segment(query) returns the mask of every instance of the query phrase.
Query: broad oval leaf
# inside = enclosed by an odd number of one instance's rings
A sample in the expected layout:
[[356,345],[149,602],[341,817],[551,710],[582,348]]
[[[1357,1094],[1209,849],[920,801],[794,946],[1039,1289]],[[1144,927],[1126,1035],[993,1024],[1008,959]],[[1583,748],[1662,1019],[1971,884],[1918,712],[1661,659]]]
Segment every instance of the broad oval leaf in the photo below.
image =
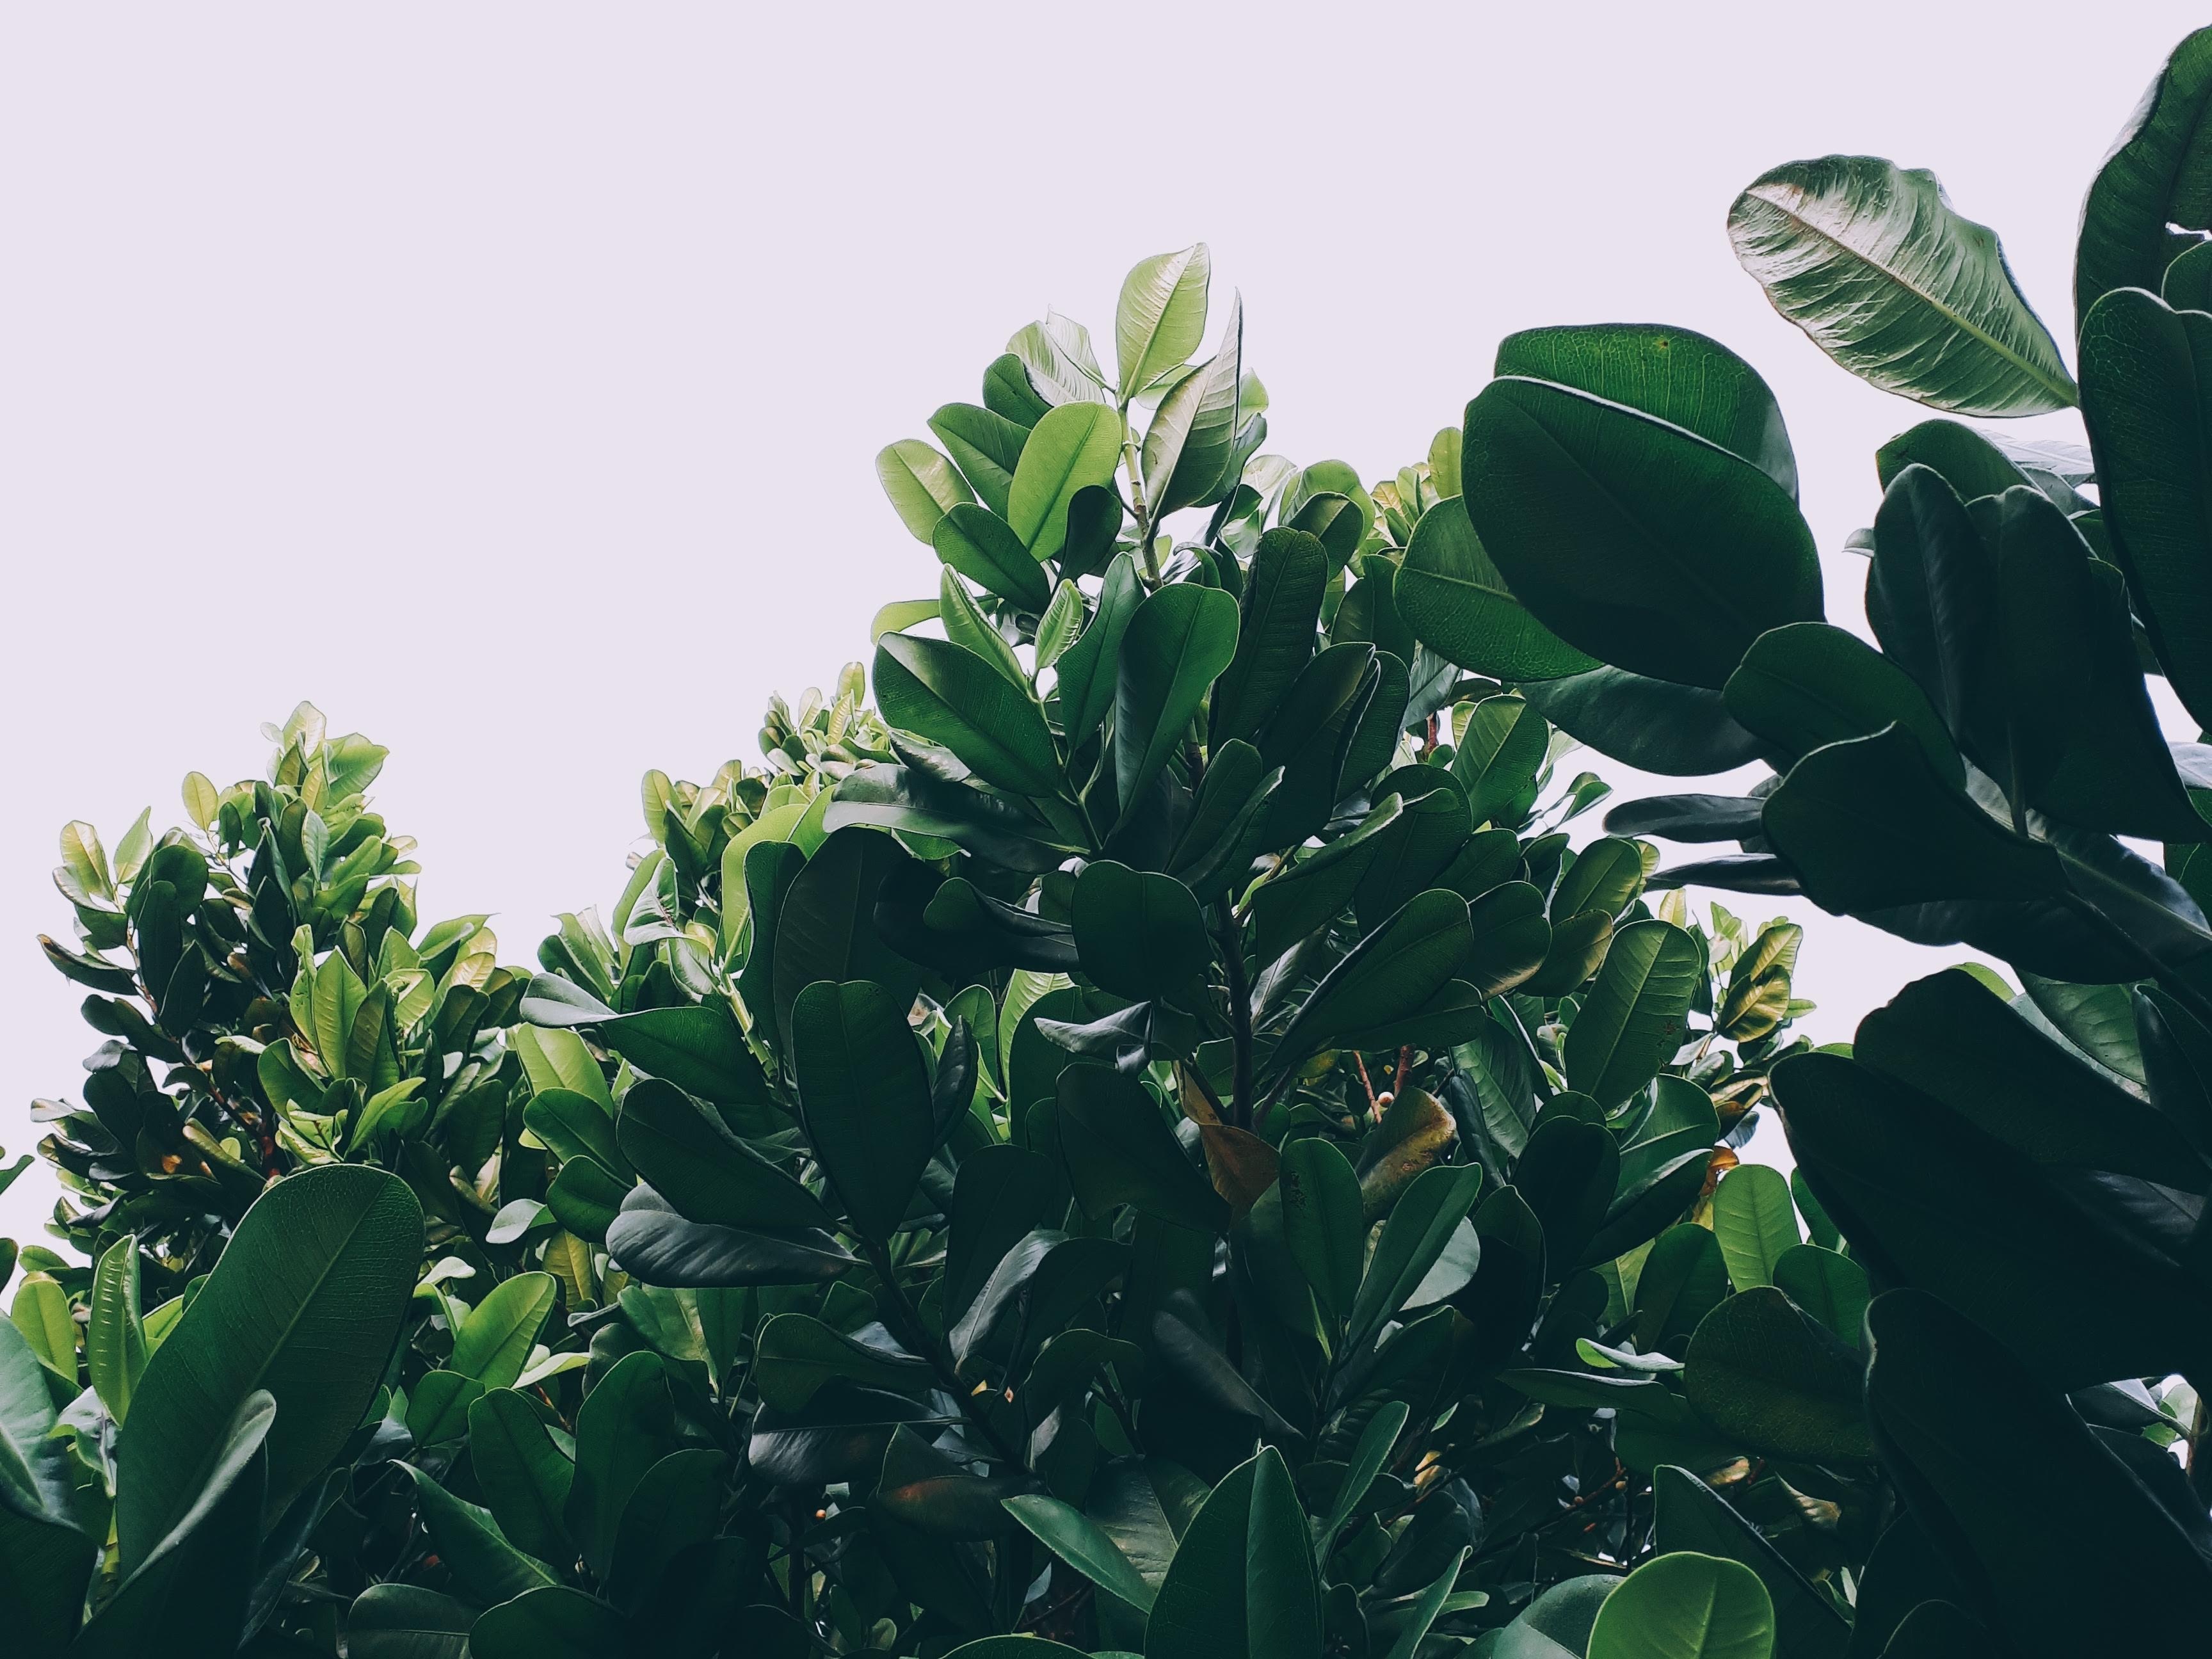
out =
[[793,1054],[807,1136],[857,1231],[878,1242],[889,1237],[902,1219],[937,1139],[925,1063],[901,1006],[880,987],[868,981],[817,982],[800,992],[792,1014]]
[[1811,532],[1789,493],[1756,466],[1692,433],[1628,407],[1539,380],[1494,380],[1468,407],[1463,445],[1466,508],[1474,532],[1510,586],[1533,615],[1568,644],[1618,669],[1717,690],[1758,635],[1785,623],[1820,618],[1822,583]]
[[1755,1573],[1737,1561],[1689,1552],[1675,1552],[1645,1561],[1606,1598],[1591,1628],[1587,1659],[1770,1659],[1774,1650],[1774,1618],[1771,1596]]
[[277,1513],[322,1473],[362,1417],[380,1379],[414,1288],[423,1243],[422,1209],[398,1177],[362,1165],[327,1165],[304,1170],[271,1187],[252,1206],[188,1311],[154,1352],[134,1394],[130,1419],[118,1437],[116,1528],[125,1571],[135,1570],[198,1498],[231,1422],[249,1395],[265,1389],[279,1413],[268,1437],[267,1510]]
[[2212,28],[2197,28],[2179,42],[2131,115],[2093,182],[2082,206],[2075,270],[2075,301],[2077,325],[2084,321],[2100,298],[2113,289],[2131,288],[2156,291],[2172,261],[2197,240],[2189,232],[2212,229],[2212,179],[2206,176],[2202,160],[2212,132]]
[[1044,415],[1031,431],[1024,447],[1010,487],[1006,520],[1035,560],[1042,562],[1059,553],[1067,537],[1070,503],[1082,489],[1110,483],[1123,442],[1123,422],[1117,410],[1103,404],[1085,401],[1064,404]]
[[883,635],[877,646],[873,678],[879,708],[886,721],[946,748],[985,781],[1022,795],[1052,795],[1060,787],[1060,765],[1052,735],[1036,702],[983,659],[952,642],[896,633]]
[[1474,531],[1463,498],[1454,495],[1428,509],[1416,523],[1393,590],[1396,605],[1416,638],[1461,668],[1510,681],[1553,679],[1599,667],[1594,659],[1564,642],[1538,621],[1513,593]]

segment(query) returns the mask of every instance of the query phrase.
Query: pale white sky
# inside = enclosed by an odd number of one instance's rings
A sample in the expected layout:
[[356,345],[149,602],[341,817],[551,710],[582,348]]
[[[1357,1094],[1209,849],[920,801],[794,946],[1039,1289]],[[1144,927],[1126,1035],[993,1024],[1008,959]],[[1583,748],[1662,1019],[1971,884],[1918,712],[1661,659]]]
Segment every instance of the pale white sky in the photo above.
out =
[[[0,653],[14,695],[0,737],[0,1146],[30,1149],[29,1098],[75,1091],[94,1038],[33,942],[68,921],[47,876],[61,823],[89,817],[112,841],[149,801],[169,822],[188,769],[228,781],[263,765],[258,726],[304,696],[395,750],[378,797],[392,826],[421,840],[426,915],[494,910],[509,960],[528,962],[552,912],[612,898],[639,823],[635,783],[650,765],[696,779],[754,742],[765,695],[830,682],[884,600],[933,592],[936,566],[879,496],[871,457],[977,383],[1009,332],[1052,304],[1105,331],[1121,276],[1138,257],[1207,239],[1219,303],[1243,290],[1248,357],[1272,392],[1270,447],[1304,461],[1339,456],[1372,479],[1417,458],[1483,382],[1502,333],[1553,321],[1670,321],[1718,336],[1758,366],[1783,400],[1820,544],[1833,550],[1876,503],[1872,450],[1920,411],[1853,381],[1772,313],[1730,255],[1723,225],[1732,196],[1771,164],[1844,149],[1936,169],[1960,211],[1992,224],[2052,331],[2070,343],[2069,259],[2081,191],[2194,7],[2035,3],[1418,5],[594,6],[535,3],[457,7],[6,7],[0,29]],[[1802,963],[1816,1037],[1838,1038],[1911,973],[1950,958],[1820,917]],[[31,1241],[54,1190],[37,1166],[0,1200],[0,1231]],[[1828,556],[1831,615],[1856,623],[1863,565]],[[2071,416],[2014,428],[2075,436]]]

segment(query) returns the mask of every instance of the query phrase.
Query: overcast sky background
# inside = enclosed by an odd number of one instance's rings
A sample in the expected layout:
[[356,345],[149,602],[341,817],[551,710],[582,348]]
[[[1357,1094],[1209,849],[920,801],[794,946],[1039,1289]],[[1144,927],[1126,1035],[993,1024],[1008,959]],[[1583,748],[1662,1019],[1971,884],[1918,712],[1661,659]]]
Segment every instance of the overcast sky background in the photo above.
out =
[[[1852,380],[1774,314],[1734,261],[1723,228],[1734,194],[1770,165],[1840,150],[1936,170],[1959,210],[1996,227],[2025,290],[2070,350],[2069,264],[2081,193],[2166,50],[2203,17],[2185,4],[1946,3],[1218,6],[1095,6],[7,7],[0,33],[0,653],[12,705],[0,728],[0,1146],[30,1151],[29,1099],[75,1093],[94,1036],[33,942],[70,920],[47,876],[63,822],[90,817],[112,844],[143,806],[174,823],[185,772],[248,777],[266,763],[258,727],[305,697],[394,750],[376,798],[393,829],[420,839],[424,917],[491,910],[507,960],[526,963],[554,912],[613,899],[640,828],[636,781],[649,766],[699,780],[755,744],[765,696],[830,682],[884,600],[934,592],[936,565],[880,496],[871,458],[977,385],[1011,331],[1053,305],[1108,337],[1120,277],[1138,258],[1204,238],[1214,249],[1216,309],[1243,290],[1248,356],[1271,391],[1270,449],[1387,477],[1460,416],[1504,332],[1546,323],[1663,320],[1717,336],[1759,368],[1787,413],[1836,620],[1859,627],[1863,563],[1835,550],[1877,503],[1872,450],[1921,412]],[[1816,1038],[1838,1040],[1910,975],[1962,954],[1917,951],[1854,924],[1756,901],[1813,919],[1799,977]],[[33,1241],[56,1189],[36,1164],[0,1201],[0,1232]],[[2071,415],[2013,428],[2077,437]]]

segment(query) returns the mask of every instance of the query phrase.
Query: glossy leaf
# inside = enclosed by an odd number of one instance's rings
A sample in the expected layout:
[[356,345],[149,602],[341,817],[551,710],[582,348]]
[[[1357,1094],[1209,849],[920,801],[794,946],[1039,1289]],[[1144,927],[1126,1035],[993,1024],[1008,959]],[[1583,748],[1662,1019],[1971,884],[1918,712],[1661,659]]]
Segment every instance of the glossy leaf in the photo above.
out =
[[1754,1572],[1736,1561],[1688,1552],[1676,1552],[1649,1559],[1625,1579],[1601,1606],[1590,1632],[1587,1659],[1769,1659],[1774,1651],[1774,1614],[1771,1596]]
[[2084,321],[2100,297],[2115,289],[2133,288],[2155,291],[2174,257],[2196,241],[2189,232],[2212,228],[2212,194],[2199,162],[2212,118],[2212,30],[2199,27],[2179,42],[2123,129],[2088,191],[2081,212],[2075,271],[2075,301],[2077,323]]
[[927,1072],[902,1008],[878,986],[863,981],[838,984],[817,983],[800,993],[793,1013],[793,1053],[808,1138],[855,1227],[872,1240],[887,1239],[902,1218],[937,1139]]
[[1740,195],[1729,215],[1729,233],[1740,261],[1764,288],[1775,307],[1842,365],[1881,388],[1944,410],[1972,415],[2019,416],[2068,407],[2077,393],[2053,340],[2015,286],[1994,233],[1951,210],[1934,174],[1867,156],[1831,156],[1771,168]]
[[1394,589],[1396,603],[1415,637],[1462,668],[1508,680],[1545,680],[1589,671],[1599,666],[1592,659],[1561,641],[1531,615],[1512,592],[1474,532],[1463,500],[1455,495],[1425,513],[1415,526]]
[[1608,1107],[1617,1105],[1646,1084],[1678,1047],[1703,961],[1694,939],[1669,923],[1653,920],[1633,922],[1614,933],[1605,961],[1565,1041],[1564,1051],[1568,1082]]
[[249,1395],[265,1389],[279,1414],[267,1437],[267,1510],[276,1513],[319,1476],[361,1419],[380,1378],[413,1290],[422,1243],[421,1208],[398,1177],[360,1165],[333,1165],[304,1171],[270,1188],[249,1211],[186,1315],[154,1352],[134,1394],[130,1419],[118,1437],[116,1528],[125,1572],[137,1570],[197,1499],[224,1443],[223,1434]]
[[1766,1165],[1746,1164],[1729,1170],[1714,1193],[1713,1231],[1737,1291],[1772,1285],[1775,1263],[1785,1251],[1802,1242],[1786,1179],[1781,1171]]
[[1821,581],[1811,534],[1787,491],[1756,466],[1687,431],[1620,404],[1533,380],[1494,380],[1468,407],[1464,440],[1467,512],[1474,531],[1513,591],[1534,617],[1569,644],[1621,670],[1717,690],[1759,633],[1787,623],[1820,617]]
[[1181,744],[1208,690],[1233,659],[1238,633],[1236,602],[1220,591],[1180,584],[1161,589],[1137,607],[1121,639],[1115,706],[1115,763],[1117,793],[1124,823],[1133,811],[1145,791]]
[[1021,795],[1050,795],[1059,787],[1059,760],[1039,706],[981,658],[950,642],[902,634],[885,634],[877,643],[873,681],[884,720],[948,749],[983,780]]
[[1798,482],[1794,456],[1778,404],[1758,371],[1720,343],[1684,328],[1602,324],[1533,329],[1508,335],[1500,343],[1492,373],[1550,381],[1634,408],[1694,433],[1759,467],[1795,497]]
[[521,1394],[505,1387],[488,1392],[468,1408],[469,1455],[477,1483],[501,1533],[519,1548],[541,1560],[558,1565],[568,1564],[576,1553],[563,1519],[574,1477],[573,1461],[555,1445],[538,1410]]
[[1070,505],[1080,489],[1109,483],[1121,453],[1123,423],[1115,410],[1103,404],[1086,401],[1063,404],[1045,414],[1032,428],[1013,476],[1007,500],[1006,520],[1034,559],[1042,562],[1059,553],[1067,537]]
[[1271,1447],[1231,1472],[1216,1486],[1185,1534],[1152,1610],[1146,1641],[1145,1659],[1317,1659],[1322,1650],[1320,1593],[1304,1519],[1280,1453]]

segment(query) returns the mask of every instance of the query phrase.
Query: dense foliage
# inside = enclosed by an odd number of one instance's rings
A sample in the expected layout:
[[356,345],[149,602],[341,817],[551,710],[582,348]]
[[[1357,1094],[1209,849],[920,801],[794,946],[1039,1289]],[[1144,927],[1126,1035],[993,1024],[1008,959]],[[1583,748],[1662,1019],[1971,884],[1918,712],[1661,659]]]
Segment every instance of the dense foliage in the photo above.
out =
[[[2094,454],[1929,420],[1883,448],[1867,606],[1880,649],[1829,623],[1780,410],[1747,364],[1686,330],[1609,325],[1514,334],[1464,422],[1389,481],[1262,454],[1267,404],[1233,305],[1210,357],[1205,246],[1142,262],[1122,288],[1109,372],[1080,325],[1048,315],[878,466],[897,517],[936,556],[936,595],[884,607],[869,665],[765,721],[763,767],[644,783],[648,842],[611,910],[563,915],[531,974],[501,966],[481,915],[421,927],[404,842],[367,805],[383,751],[297,710],[262,782],[185,785],[191,830],[63,836],[76,945],[46,944],[101,1036],[79,1106],[41,1103],[77,1266],[36,1249],[0,1339],[0,1602],[26,1652],[410,1656],[1142,1652],[1148,1659],[1912,1656],[2179,1648],[2212,1612],[2212,1532],[2195,1456],[2206,1279],[2197,1228],[2212,1169],[2212,933],[2197,900],[2212,756],[2162,737],[2144,675],[2203,705],[2194,618],[2212,612],[2198,312],[2212,31],[2185,41],[2091,191],[2078,269],[2080,391],[1986,231],[1954,214],[1930,176],[1852,156],[1778,167],[1738,200],[1730,234],[1780,310],[1848,368],[1948,412],[2011,416],[2083,403]],[[1689,884],[1777,893],[2008,960],[1923,980],[1831,1050],[1792,1037],[1797,927],[1688,911]],[[1582,833],[1606,786],[1558,767],[1578,742],[1672,776],[1770,767],[1753,791],[1637,800]],[[1735,1159],[1767,1103],[1784,1113],[1796,1175]],[[1741,850],[1659,871],[1660,839]]]

